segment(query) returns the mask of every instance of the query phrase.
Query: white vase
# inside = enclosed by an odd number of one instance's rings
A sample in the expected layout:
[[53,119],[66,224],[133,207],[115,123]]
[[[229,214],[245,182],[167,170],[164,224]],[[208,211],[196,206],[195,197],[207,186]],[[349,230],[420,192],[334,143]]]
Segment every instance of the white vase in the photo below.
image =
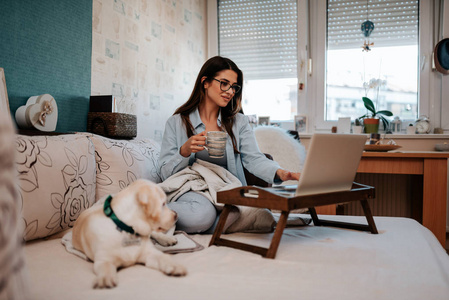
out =
[[361,134],[363,131],[363,126],[360,126],[354,125],[352,128],[354,134]]
[[415,134],[416,132],[416,127],[414,126],[407,126],[406,130],[407,134]]

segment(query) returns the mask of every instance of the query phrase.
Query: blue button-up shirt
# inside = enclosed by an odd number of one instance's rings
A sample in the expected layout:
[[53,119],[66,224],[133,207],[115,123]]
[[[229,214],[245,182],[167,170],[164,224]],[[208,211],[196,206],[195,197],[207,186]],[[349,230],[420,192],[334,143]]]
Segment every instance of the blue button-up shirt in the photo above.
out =
[[[227,169],[245,185],[246,183],[243,166],[251,173],[269,183],[273,183],[277,169],[280,168],[279,164],[269,159],[259,150],[255,136],[246,116],[240,113],[235,116],[235,121],[232,129],[236,139],[236,146],[240,154],[234,153],[232,142],[229,137],[226,147]],[[161,151],[158,163],[159,172],[162,181],[188,166],[193,164],[195,160],[195,154],[193,153],[188,157],[183,157],[180,153],[180,148],[188,139],[184,125],[179,113],[170,117],[167,121],[165,126],[165,130],[161,147]],[[205,126],[200,117],[198,109],[189,115],[190,120],[194,129],[194,135],[198,134],[205,130]],[[221,128],[221,112],[218,117],[217,125]]]

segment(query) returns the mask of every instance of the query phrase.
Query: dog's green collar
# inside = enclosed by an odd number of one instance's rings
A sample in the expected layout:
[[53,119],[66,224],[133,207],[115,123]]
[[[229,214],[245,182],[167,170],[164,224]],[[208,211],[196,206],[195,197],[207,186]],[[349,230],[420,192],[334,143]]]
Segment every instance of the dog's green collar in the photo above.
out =
[[127,225],[120,220],[115,214],[110,204],[112,200],[112,196],[110,194],[105,201],[103,209],[105,215],[112,219],[115,224],[117,225],[117,229],[120,231],[124,231],[129,233],[133,235],[140,236],[132,227]]

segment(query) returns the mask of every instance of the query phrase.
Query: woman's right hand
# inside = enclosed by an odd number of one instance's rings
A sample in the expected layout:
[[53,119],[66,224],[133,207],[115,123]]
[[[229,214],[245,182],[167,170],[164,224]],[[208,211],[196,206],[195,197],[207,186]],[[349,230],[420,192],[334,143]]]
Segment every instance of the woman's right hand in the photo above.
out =
[[180,154],[185,157],[189,157],[191,153],[196,153],[203,150],[206,143],[206,131],[204,131],[196,135],[191,136],[181,147],[180,150]]

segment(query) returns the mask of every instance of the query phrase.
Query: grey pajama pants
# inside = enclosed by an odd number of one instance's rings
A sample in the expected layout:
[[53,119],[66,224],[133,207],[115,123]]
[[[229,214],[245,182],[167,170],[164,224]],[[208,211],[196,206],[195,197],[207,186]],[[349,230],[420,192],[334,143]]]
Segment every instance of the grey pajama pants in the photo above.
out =
[[[178,214],[178,220],[176,224],[176,230],[184,231],[187,233],[213,233],[219,218],[219,213],[215,207],[207,197],[195,192],[191,191],[182,195],[174,202],[169,202],[168,207]],[[226,230],[230,225],[236,221],[239,216],[237,208],[232,214],[232,210],[223,229]]]

